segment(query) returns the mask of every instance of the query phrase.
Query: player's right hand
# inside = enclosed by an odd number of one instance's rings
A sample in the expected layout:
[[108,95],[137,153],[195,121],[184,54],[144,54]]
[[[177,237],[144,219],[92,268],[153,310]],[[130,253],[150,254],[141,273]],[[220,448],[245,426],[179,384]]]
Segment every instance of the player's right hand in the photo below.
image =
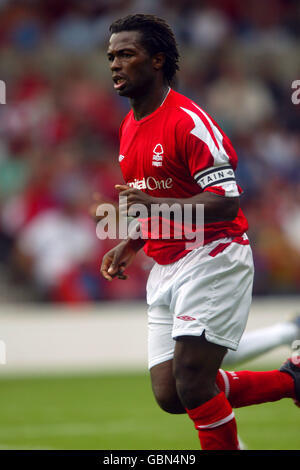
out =
[[136,253],[126,242],[122,242],[104,255],[100,271],[103,276],[106,280],[111,281],[115,278],[126,280],[128,276],[124,274],[126,267],[131,264],[132,261],[136,254]]

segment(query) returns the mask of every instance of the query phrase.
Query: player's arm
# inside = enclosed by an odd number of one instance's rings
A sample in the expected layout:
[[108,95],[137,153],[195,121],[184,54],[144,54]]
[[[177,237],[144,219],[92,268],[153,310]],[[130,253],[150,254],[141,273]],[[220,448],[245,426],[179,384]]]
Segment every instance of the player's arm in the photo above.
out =
[[190,198],[182,199],[169,198],[171,199],[158,198],[157,202],[160,204],[164,202],[170,206],[177,202],[184,208],[185,203],[191,205],[193,209],[193,215],[196,215],[196,206],[202,204],[204,205],[204,222],[205,224],[217,222],[221,222],[234,220],[238,213],[240,205],[239,197],[230,197],[224,196],[210,192],[203,192]]
[[[130,265],[136,254],[143,246],[145,242],[141,239],[131,239],[129,233],[128,239],[122,241],[103,256],[102,262],[100,270],[104,278],[110,281],[116,278],[127,280],[127,276],[124,273],[126,267]],[[103,216],[97,216],[97,207],[102,203],[109,203],[115,205],[117,221],[119,217],[119,208],[114,201],[109,201],[100,194],[94,194],[93,197],[94,201],[89,210],[91,217],[97,222],[102,219]]]
[[170,207],[174,204],[180,204],[184,210],[184,205],[188,204],[192,206],[194,216],[196,216],[196,210],[197,204],[204,204],[204,217],[205,223],[209,223],[234,220],[238,213],[239,207],[239,197],[233,197],[223,196],[209,191],[200,193],[189,198],[159,198],[151,196],[138,189],[130,188],[125,185],[117,185],[116,188],[121,192],[122,196],[126,196],[126,207],[119,206],[124,215],[126,215],[126,213],[133,204],[142,204],[148,208],[150,214],[152,204],[166,204]]

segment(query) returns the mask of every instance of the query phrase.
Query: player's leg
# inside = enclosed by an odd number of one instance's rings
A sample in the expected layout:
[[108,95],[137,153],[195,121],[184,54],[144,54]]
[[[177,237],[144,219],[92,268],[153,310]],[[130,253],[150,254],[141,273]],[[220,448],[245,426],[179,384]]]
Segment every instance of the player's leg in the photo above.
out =
[[294,340],[300,339],[300,316],[298,315],[289,321],[278,323],[274,325],[245,333],[244,334],[241,339],[237,351],[229,350],[224,358],[222,366],[226,368],[253,359],[274,349],[280,346],[287,345],[291,346]]
[[182,403],[198,431],[202,449],[239,449],[236,423],[232,408],[224,392],[216,386],[216,377],[228,347],[236,350],[246,324],[251,300],[253,273],[252,255],[249,246],[232,244],[216,257],[211,256],[212,245],[191,252],[178,268],[174,283],[170,305],[170,310],[174,312],[174,323],[171,337],[176,340],[173,364],[177,392]]
[[202,449],[206,450],[213,449],[228,449],[235,450],[239,449],[236,424],[234,414],[230,405],[223,391],[220,391],[216,384],[216,376],[223,358],[226,352],[226,348],[220,345],[209,342],[205,339],[205,334],[201,336],[181,336],[177,338],[175,349],[173,365],[177,392],[189,416],[193,421],[198,433]]
[[156,400],[161,409],[169,413],[174,414],[185,414],[186,412],[185,408],[182,403],[178,395],[176,387],[176,383],[173,372],[173,359],[170,359],[154,366],[150,370],[150,374],[153,393]]
[[[172,276],[168,267],[161,267],[155,264],[150,273],[147,284],[148,322],[148,366],[150,373],[152,388],[154,396],[159,406],[165,411],[172,414],[185,413],[185,409],[182,405],[176,390],[176,386],[173,374],[173,361],[175,342],[172,337],[173,319],[173,313],[169,310],[170,294],[169,294],[172,284]],[[170,277],[170,282],[167,281]]]
[[173,320],[173,316],[166,305],[154,305],[148,307],[148,366],[150,373],[152,388],[154,396],[159,406],[165,411],[169,413],[176,414],[187,413],[177,394],[176,385],[173,373],[173,359],[175,346],[175,342],[172,337]]
[[[148,339],[149,349],[149,365],[153,392],[159,406],[166,412],[176,414],[187,413],[177,393],[176,384],[173,373],[173,359],[175,343],[171,336],[172,324],[171,315],[167,306],[160,306],[149,309],[149,335]],[[251,371],[245,371],[229,372],[220,370],[217,375],[217,383],[220,390],[225,392],[230,403],[233,408],[271,401],[279,400],[285,397],[294,397],[294,386],[292,381],[284,374],[278,374],[278,371],[270,371],[267,373]]]
[[296,357],[296,363],[294,367],[294,375],[288,373],[286,369],[282,368],[269,371],[253,371],[245,370],[230,372],[220,369],[217,375],[216,382],[220,389],[224,390],[227,397],[232,407],[237,408],[258,404],[277,401],[286,398],[291,398],[295,401],[300,402],[300,359]]
[[[175,378],[173,372],[173,359],[157,364],[150,369],[150,373],[153,393],[160,408],[165,411],[172,414],[186,414],[186,409],[182,404],[177,392]],[[220,390],[224,392],[225,390],[224,381],[220,380]],[[245,448],[244,444],[239,437],[239,444],[241,448]]]
[[[170,331],[172,320],[172,315],[167,305],[168,301],[167,294],[164,299],[160,299],[162,290],[162,279],[158,277],[156,271],[154,278],[159,280],[155,283],[150,284],[151,290],[154,295],[147,296],[151,300],[147,303],[150,305],[149,328],[149,367],[151,370],[151,375],[154,393],[158,402],[162,408],[171,413],[180,413],[182,409],[180,405],[182,401],[177,395],[172,376],[172,369],[171,365],[174,352],[174,342],[171,336]],[[220,279],[214,277],[214,273],[211,273],[212,278],[207,280],[205,292],[200,292],[201,299],[208,299],[211,308],[212,294],[221,291],[215,283],[219,283]],[[193,288],[191,293],[186,284],[181,284],[181,289],[184,299],[191,301],[187,307],[191,307],[197,311],[199,303],[199,289],[197,289],[197,297]],[[183,323],[190,327],[194,328],[195,323],[186,322],[186,320],[196,320],[192,317],[183,315],[176,315],[176,325],[173,325],[173,329],[172,333],[173,337],[182,336],[186,334],[180,334],[180,329]],[[232,339],[230,325],[236,325],[236,316],[232,319],[232,314],[228,319],[221,322],[219,326],[225,325],[227,333],[227,342],[232,345]],[[175,263],[172,268],[175,272],[169,272],[166,281],[170,280],[171,285],[173,285],[176,293],[178,289],[174,282],[177,273],[182,266]],[[211,338],[218,343],[219,338],[213,332],[215,319],[218,322],[219,315],[216,309],[215,314],[210,318],[213,322],[208,322],[212,329],[208,332]],[[219,397],[213,408],[211,401],[208,399],[208,408],[225,409],[223,397],[217,395],[211,400],[214,400]],[[249,388],[247,380],[239,380],[239,393],[245,394]],[[286,396],[287,388],[295,388],[292,377],[288,378],[292,380],[283,387],[282,392]],[[198,419],[199,406],[195,409],[189,410],[190,416],[194,419]],[[160,300],[165,300],[166,304],[161,313],[162,306],[156,306]],[[247,404],[257,403],[253,394],[248,400]],[[202,408],[205,403],[201,406],[200,415],[206,415],[207,409]],[[221,390],[226,390],[226,384],[220,381],[219,385]],[[214,299],[214,303],[216,307],[223,304],[218,299]],[[245,297],[245,290],[239,290],[240,299]],[[230,261],[230,269],[236,271],[234,264]],[[202,304],[202,311],[206,312],[206,303]],[[267,392],[264,397],[264,401],[269,401]],[[246,288],[247,294],[249,296],[249,282]],[[285,372],[280,372],[281,376],[289,376]],[[201,279],[201,276],[195,275],[193,279]],[[269,381],[267,388],[272,386],[272,381]],[[206,318],[200,315],[200,322]],[[240,254],[237,254],[236,258],[241,259]],[[179,302],[179,308],[185,305]],[[227,298],[224,298],[227,309]],[[183,309],[177,313],[185,313]],[[233,299],[236,303],[239,299]],[[231,409],[227,406],[227,412]],[[168,364],[159,365],[166,362]],[[230,290],[236,293],[232,288]],[[188,310],[186,313],[192,313]],[[191,330],[187,335],[190,335]]]
[[[192,345],[185,347],[185,341],[178,341],[178,360],[182,356],[180,350],[184,355],[189,349],[190,366],[197,359],[193,376],[195,380],[190,380],[190,369],[183,366],[182,361],[177,361],[177,378],[181,392],[191,394],[192,387],[195,395],[194,403],[207,402],[199,407],[189,409],[188,414],[194,421],[196,426],[204,426],[198,429],[202,449],[238,449],[239,447],[234,416],[225,396],[224,392],[220,393],[215,383],[219,365],[227,349],[209,344],[204,339],[189,337],[186,341]],[[172,358],[154,365],[150,368],[150,372],[153,392],[157,402],[164,411],[175,414],[181,414],[187,412],[177,391],[173,368],[175,363]],[[153,353],[150,357],[150,364],[159,361],[159,355],[154,356],[153,352],[158,349],[153,348],[153,328],[150,337],[150,344],[149,351]],[[182,380],[186,383],[195,384],[188,389],[180,385]],[[208,431],[205,426],[213,424],[215,428],[213,432]],[[170,346],[174,347],[174,342],[165,349],[165,354],[170,353]],[[209,422],[202,424],[202,413]],[[213,352],[216,346],[217,354]],[[206,400],[211,396],[213,400]],[[189,362],[183,361],[186,366]],[[220,420],[223,424],[218,426]],[[203,367],[198,366],[203,362]],[[222,422],[225,418],[226,423]],[[201,355],[201,361],[198,360]]]
[[[300,369],[299,364],[294,376],[292,376],[282,369],[270,371],[227,371],[219,369],[216,379],[216,383],[220,391],[224,392],[232,408],[236,408],[280,400],[284,398],[291,398],[295,401],[297,406],[300,401],[300,395],[296,393],[296,389],[300,387]],[[176,382],[173,373],[173,359],[154,366],[150,370],[153,393],[158,404],[162,410],[172,414],[185,414],[186,410],[179,397],[176,387]]]
[[226,351],[225,347],[209,342],[205,339],[205,332],[200,336],[182,336],[177,338],[174,354],[173,365],[173,371],[178,394],[185,408],[193,408],[207,401],[220,392],[216,384],[216,377]]

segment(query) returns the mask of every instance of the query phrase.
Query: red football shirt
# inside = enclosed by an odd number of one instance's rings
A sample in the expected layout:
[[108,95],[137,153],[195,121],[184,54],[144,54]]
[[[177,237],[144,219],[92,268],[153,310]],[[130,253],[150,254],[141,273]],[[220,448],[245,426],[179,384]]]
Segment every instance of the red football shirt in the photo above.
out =
[[[237,156],[229,139],[212,118],[191,100],[170,88],[168,95],[161,106],[152,113],[139,121],[135,120],[132,109],[127,115],[120,125],[120,153],[119,160],[124,179],[127,185],[141,190],[155,197],[164,198],[188,198],[205,191],[209,191],[229,197],[239,195],[240,189],[235,182],[234,171],[237,165]],[[185,240],[176,238],[170,239],[149,238],[144,245],[144,252],[158,263],[164,265],[178,260],[188,253]],[[240,236],[248,229],[248,223],[241,209],[236,218],[231,221],[204,224],[204,245],[219,238]]]

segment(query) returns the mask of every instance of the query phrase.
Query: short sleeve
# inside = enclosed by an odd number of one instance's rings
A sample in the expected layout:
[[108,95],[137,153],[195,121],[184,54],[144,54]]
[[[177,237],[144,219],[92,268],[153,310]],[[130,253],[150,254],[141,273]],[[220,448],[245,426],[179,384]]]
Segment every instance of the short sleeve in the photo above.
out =
[[237,163],[237,156],[229,139],[222,131],[219,127],[205,112],[195,105],[195,110],[181,108],[184,113],[179,124],[179,132],[180,136],[179,143],[183,157],[189,169],[191,175],[196,181],[203,191],[209,191],[221,195],[229,197],[238,197],[241,191],[236,182],[234,170]]

